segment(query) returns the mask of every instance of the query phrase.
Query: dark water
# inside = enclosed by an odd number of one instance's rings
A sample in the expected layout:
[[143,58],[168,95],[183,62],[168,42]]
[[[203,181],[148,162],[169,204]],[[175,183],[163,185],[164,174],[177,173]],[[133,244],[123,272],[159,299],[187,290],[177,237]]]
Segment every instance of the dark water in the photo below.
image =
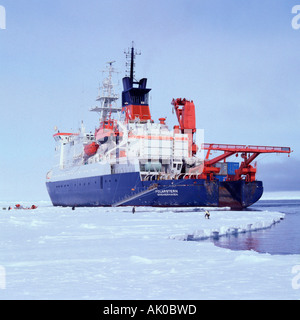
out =
[[224,236],[216,240],[213,240],[214,244],[220,247],[228,248],[234,250],[253,250],[261,253],[278,254],[284,255],[289,254],[300,254],[300,200],[262,200],[247,210],[274,211],[285,213],[285,219],[269,228],[264,230],[245,233],[236,235]]

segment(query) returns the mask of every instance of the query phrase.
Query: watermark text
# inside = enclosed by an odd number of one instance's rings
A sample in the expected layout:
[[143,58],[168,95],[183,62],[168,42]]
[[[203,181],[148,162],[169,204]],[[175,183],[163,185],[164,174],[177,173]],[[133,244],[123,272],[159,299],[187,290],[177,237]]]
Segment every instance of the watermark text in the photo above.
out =
[[296,14],[292,19],[291,24],[293,29],[297,30],[300,29],[300,5],[296,5],[294,6],[293,6],[292,10],[292,14]]
[[0,290],[2,290],[6,289],[6,272],[4,267],[2,266],[0,266]]
[[4,6],[0,5],[0,29],[6,29],[6,11]]
[[292,273],[295,274],[295,275],[292,280],[292,288],[296,290],[299,289],[300,289],[300,265],[294,265],[292,269]]

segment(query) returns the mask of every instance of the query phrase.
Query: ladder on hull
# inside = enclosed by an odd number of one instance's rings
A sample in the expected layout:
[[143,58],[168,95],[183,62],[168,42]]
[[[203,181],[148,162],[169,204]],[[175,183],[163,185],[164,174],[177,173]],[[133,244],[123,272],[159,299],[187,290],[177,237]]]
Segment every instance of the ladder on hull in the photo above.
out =
[[133,195],[134,196],[126,197],[126,198],[112,204],[112,207],[117,207],[126,204],[126,203],[131,201],[135,199],[140,197],[141,196],[148,194],[155,191],[158,188],[156,187],[152,187],[152,188],[145,190]]

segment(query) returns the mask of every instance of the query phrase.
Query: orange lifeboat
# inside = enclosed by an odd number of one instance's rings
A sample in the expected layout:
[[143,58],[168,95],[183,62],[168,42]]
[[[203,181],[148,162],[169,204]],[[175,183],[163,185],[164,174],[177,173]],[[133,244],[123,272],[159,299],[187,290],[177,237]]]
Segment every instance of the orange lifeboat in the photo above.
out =
[[96,142],[92,142],[94,143],[89,144],[84,147],[84,151],[87,156],[89,156],[89,157],[94,155],[94,153],[95,155],[97,151],[99,147],[99,146]]
[[109,120],[102,121],[100,124],[100,128],[96,130],[95,135],[97,141],[101,144],[107,142],[108,137],[112,135],[115,135],[115,130],[116,124],[115,120],[111,119],[107,119]]

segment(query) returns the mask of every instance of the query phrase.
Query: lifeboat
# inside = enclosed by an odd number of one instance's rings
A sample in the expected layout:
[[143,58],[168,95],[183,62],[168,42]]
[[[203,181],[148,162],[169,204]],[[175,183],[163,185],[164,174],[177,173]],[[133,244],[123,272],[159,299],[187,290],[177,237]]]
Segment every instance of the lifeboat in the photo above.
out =
[[101,144],[106,143],[108,139],[108,137],[116,135],[115,134],[116,123],[115,120],[109,119],[104,121],[103,120],[100,124],[100,127],[97,131],[96,129],[95,135],[97,142]]
[[91,156],[95,155],[99,147],[99,146],[96,142],[92,142],[94,143],[89,144],[84,147],[84,151],[86,155],[90,157]]

